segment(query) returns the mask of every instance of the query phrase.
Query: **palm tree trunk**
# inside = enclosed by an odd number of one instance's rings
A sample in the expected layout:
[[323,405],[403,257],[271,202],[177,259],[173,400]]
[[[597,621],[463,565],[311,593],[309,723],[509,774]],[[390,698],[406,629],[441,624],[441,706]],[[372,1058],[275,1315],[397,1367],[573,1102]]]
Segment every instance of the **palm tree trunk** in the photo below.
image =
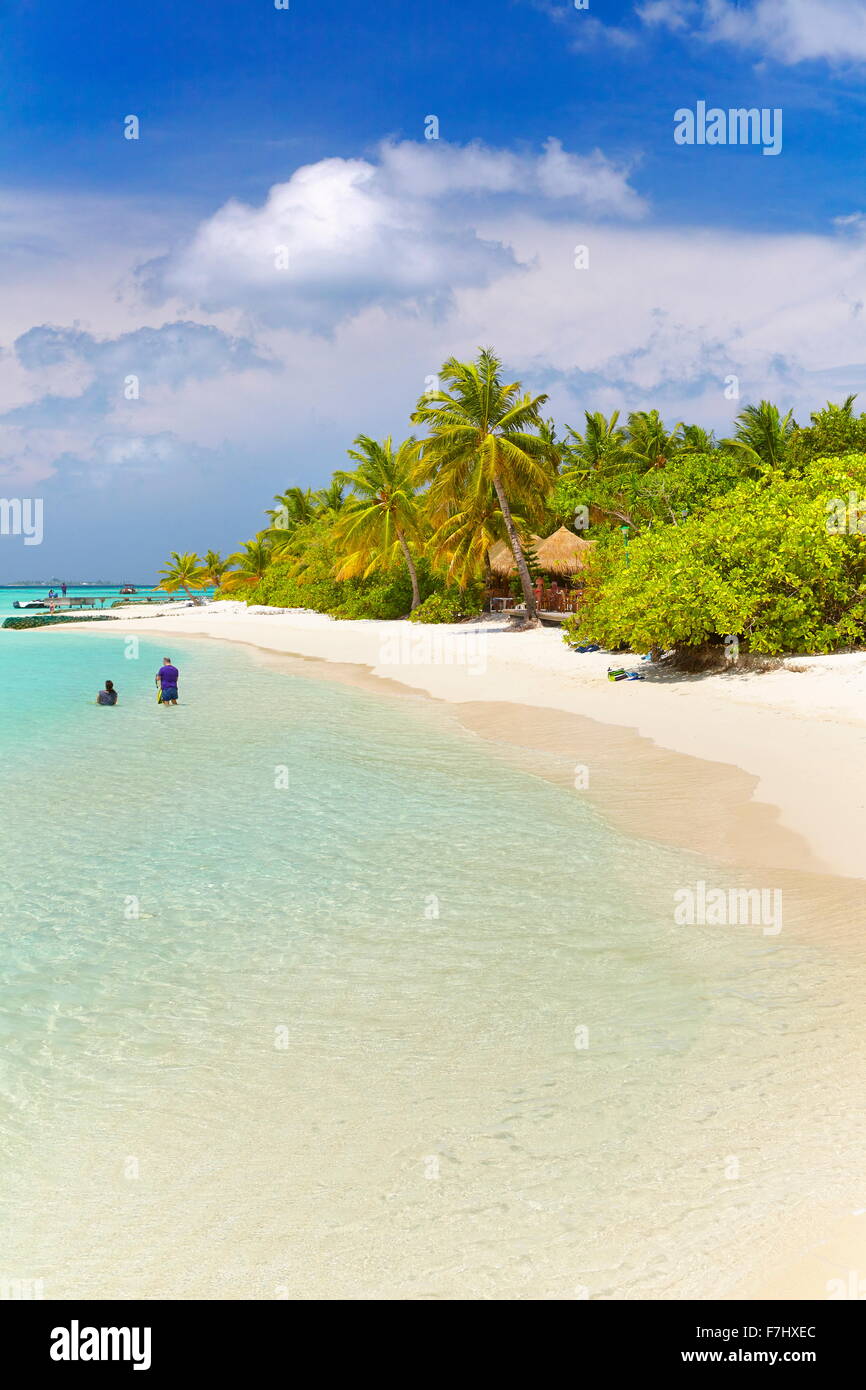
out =
[[531,578],[525,558],[507,500],[498,477],[494,477],[493,481],[501,512],[514,556],[523,591],[528,622],[537,623],[537,606]]
[[187,584],[182,581],[182,586],[188,597],[195,606],[199,606],[199,601],[197,597],[192,594]]
[[408,545],[402,532],[398,528],[397,533],[398,540],[410,575],[412,587],[412,602],[410,611],[414,611],[420,605],[420,593],[416,568]]

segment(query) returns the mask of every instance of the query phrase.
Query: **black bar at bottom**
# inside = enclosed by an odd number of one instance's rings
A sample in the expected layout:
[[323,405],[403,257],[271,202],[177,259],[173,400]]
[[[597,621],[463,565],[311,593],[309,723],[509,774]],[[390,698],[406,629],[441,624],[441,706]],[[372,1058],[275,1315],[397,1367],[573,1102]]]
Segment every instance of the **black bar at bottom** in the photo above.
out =
[[[313,1356],[321,1371],[352,1358],[353,1374],[363,1374],[371,1352],[377,1365],[412,1374],[400,1333],[421,1332],[423,1373],[427,1379],[440,1356],[444,1374],[454,1375],[465,1355],[453,1343],[429,1345],[430,1326],[442,1335],[441,1314],[426,1313],[419,1327],[402,1308],[404,1323],[380,1332],[367,1319],[375,1315],[367,1302],[327,1303],[318,1317],[308,1303],[265,1302],[0,1302],[0,1367],[7,1373],[49,1372],[52,1377],[126,1375],[158,1382],[190,1371],[204,1384],[272,1364],[296,1371]],[[699,1374],[709,1366],[726,1369],[803,1367],[830,1376],[858,1363],[863,1333],[863,1311],[857,1302],[764,1302],[732,1303],[596,1302],[575,1300],[567,1310],[545,1312],[559,1336],[550,1348],[523,1340],[539,1314],[525,1315],[525,1301],[509,1312],[509,1341],[491,1342],[488,1308],[477,1308],[470,1325],[461,1327],[460,1346],[467,1345],[469,1363],[479,1360],[489,1370],[500,1358],[513,1369],[512,1357],[529,1368],[538,1357],[534,1378],[544,1379],[547,1358],[568,1355],[575,1371],[656,1374],[678,1369]],[[357,1316],[358,1336],[350,1335]]]

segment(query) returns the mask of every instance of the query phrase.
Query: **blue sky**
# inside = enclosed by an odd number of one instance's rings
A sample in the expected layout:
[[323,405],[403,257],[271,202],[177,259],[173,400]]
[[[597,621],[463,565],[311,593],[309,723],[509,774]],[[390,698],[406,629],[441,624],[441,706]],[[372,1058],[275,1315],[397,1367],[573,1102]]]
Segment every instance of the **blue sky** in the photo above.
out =
[[[549,390],[556,421],[578,423],[584,409],[661,407],[666,414],[726,429],[738,407],[767,393],[802,416],[825,397],[866,389],[864,358],[866,7],[851,0],[647,0],[642,4],[532,0],[441,4],[292,0],[285,12],[268,3],[45,4],[8,0],[0,65],[5,110],[0,151],[0,271],[4,309],[0,339],[0,494],[45,497],[45,543],[37,550],[0,535],[0,582],[44,575],[149,577],[169,548],[231,548],[255,531],[275,490],[325,481],[357,433],[405,435],[411,407],[445,356],[489,342],[532,389]],[[783,110],[783,151],[773,158],[752,146],[677,146],[674,111],[697,104]],[[127,115],[139,117],[140,139],[123,139]],[[439,118],[439,140],[424,139],[427,116]],[[575,246],[589,247],[589,268],[575,268]],[[740,401],[724,386],[736,375]]]

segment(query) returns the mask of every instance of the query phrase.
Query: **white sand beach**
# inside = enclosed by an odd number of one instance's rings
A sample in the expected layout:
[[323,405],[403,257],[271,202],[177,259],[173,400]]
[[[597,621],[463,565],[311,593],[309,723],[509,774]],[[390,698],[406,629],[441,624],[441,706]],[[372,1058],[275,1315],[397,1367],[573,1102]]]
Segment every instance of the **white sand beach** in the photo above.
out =
[[[635,656],[571,652],[557,627],[514,632],[503,617],[452,626],[417,625],[406,622],[339,621],[311,612],[248,608],[241,602],[218,602],[202,607],[130,607],[116,623],[77,624],[75,630],[101,632],[108,638],[127,632],[213,638],[363,671],[460,706],[460,717],[480,734],[548,752],[580,751],[586,740],[575,737],[576,724],[560,716],[581,716],[609,729],[608,757],[589,783],[615,816],[661,838],[738,861],[863,878],[862,819],[866,797],[866,654],[792,658],[761,674],[732,667],[719,674],[687,676],[652,667]],[[661,800],[658,785],[642,786],[633,763],[638,755],[655,759],[667,793]],[[684,786],[685,764],[663,768],[662,750],[717,765],[715,769],[691,767]],[[645,680],[610,682],[605,675],[610,665],[640,670]],[[746,776],[731,779],[732,768]]]

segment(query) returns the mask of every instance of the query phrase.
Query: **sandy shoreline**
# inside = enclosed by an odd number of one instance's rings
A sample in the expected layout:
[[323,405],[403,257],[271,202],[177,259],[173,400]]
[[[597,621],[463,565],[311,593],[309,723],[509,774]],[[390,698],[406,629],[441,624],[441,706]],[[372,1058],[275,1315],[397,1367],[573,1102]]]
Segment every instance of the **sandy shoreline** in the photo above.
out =
[[[701,678],[657,673],[636,658],[570,652],[556,628],[512,633],[503,620],[445,628],[404,623],[337,622],[316,613],[243,611],[243,605],[218,603],[202,608],[130,609],[115,623],[84,623],[55,631],[101,632],[107,639],[127,632],[210,638],[249,645],[274,654],[310,658],[329,664],[335,677],[350,678],[352,669],[456,705],[461,720],[481,736],[569,759],[586,768],[587,790],[622,828],[738,864],[865,877],[860,833],[866,794],[866,655],[799,659],[786,668],[760,674],[731,671]],[[608,682],[605,673],[609,664],[622,664],[647,673],[644,681]]]
[[[743,884],[785,881],[793,932],[806,941],[819,925],[822,944],[837,953],[859,952],[859,914],[864,868],[859,844],[866,765],[866,655],[804,660],[762,675],[734,671],[710,677],[655,676],[612,684],[605,677],[609,663],[647,670],[636,658],[570,652],[555,628],[515,634],[502,620],[442,629],[402,623],[339,622],[311,613],[250,612],[220,603],[208,607],[130,610],[118,621],[57,627],[54,631],[101,633],[104,639],[163,634],[170,654],[171,639],[204,638],[248,645],[259,660],[298,670],[306,660],[312,673],[404,697],[409,690],[439,699],[474,734],[539,761],[544,775],[572,786],[576,775],[585,779],[585,793],[617,829],[736,866]],[[866,1201],[845,1211],[824,1208],[817,1193],[814,1207],[762,1234],[761,1247],[774,1251],[762,1274],[727,1295],[742,1298],[828,1298],[829,1279],[842,1284],[866,1259]],[[28,633],[6,635],[26,642]]]

